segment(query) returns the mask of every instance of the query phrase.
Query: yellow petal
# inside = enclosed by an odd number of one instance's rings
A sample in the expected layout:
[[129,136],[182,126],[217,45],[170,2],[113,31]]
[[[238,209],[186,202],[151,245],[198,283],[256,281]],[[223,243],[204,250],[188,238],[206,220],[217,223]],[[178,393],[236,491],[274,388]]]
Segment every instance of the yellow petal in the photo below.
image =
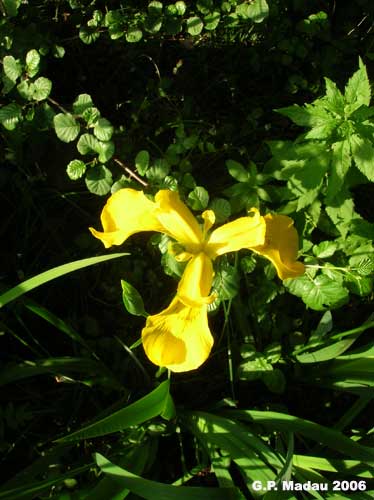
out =
[[281,215],[275,215],[269,214],[264,217],[266,224],[266,237],[264,245],[251,247],[251,250],[262,255],[271,261],[276,268],[278,276],[283,280],[289,278],[293,278],[302,275],[306,267],[302,263],[297,261],[298,247],[298,234],[293,225],[293,220],[287,216]]
[[181,201],[177,192],[166,190],[160,190],[155,197],[155,201],[159,208],[157,212],[157,216],[163,227],[163,231],[185,246],[186,250],[195,253],[197,248],[199,248],[203,240],[203,234],[197,221],[186,205]]
[[213,258],[226,253],[240,250],[240,249],[264,244],[266,225],[264,219],[259,213],[257,209],[254,208],[250,210],[253,212],[253,216],[242,217],[221,226],[213,231],[208,241],[206,248],[206,252]]
[[188,305],[195,306],[211,302],[209,295],[212,284],[213,276],[213,268],[211,259],[204,253],[200,253],[192,257],[187,264],[178,287],[178,295],[181,301]]
[[209,355],[214,341],[209,329],[207,317],[207,305],[196,307],[185,306],[176,296],[167,309],[156,315],[147,317],[146,325],[142,332],[142,340],[144,349],[147,356],[155,365],[164,366],[174,372],[184,372],[196,369],[205,362]]
[[163,228],[156,215],[157,205],[147,198],[142,191],[126,188],[118,191],[111,196],[108,200],[102,211],[101,220],[104,232],[99,232],[92,228],[88,228],[94,236],[102,241],[106,248],[108,248],[113,245],[120,245],[130,236],[135,233],[143,231],[157,231],[162,232]]

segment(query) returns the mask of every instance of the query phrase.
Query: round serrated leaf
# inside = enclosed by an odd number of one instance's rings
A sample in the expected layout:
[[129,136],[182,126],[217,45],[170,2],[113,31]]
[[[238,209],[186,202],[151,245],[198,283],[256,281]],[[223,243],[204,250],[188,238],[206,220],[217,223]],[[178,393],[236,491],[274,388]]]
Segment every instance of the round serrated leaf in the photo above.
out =
[[175,4],[175,6],[177,13],[179,16],[183,16],[185,13],[186,9],[186,5],[184,1],[177,1]]
[[80,127],[79,125],[71,114],[61,113],[55,115],[53,119],[54,126],[57,136],[61,141],[66,142],[70,142],[76,139],[80,131]]
[[216,198],[212,200],[212,201],[209,208],[214,211],[216,218],[216,222],[221,223],[225,221],[231,214],[231,206],[229,202],[225,199],[221,198]]
[[194,188],[194,190],[189,193],[188,198],[188,202],[191,207],[195,210],[204,210],[207,206],[209,202],[209,195],[205,188],[201,187],[202,186],[198,186]]
[[89,127],[96,124],[100,117],[100,111],[95,107],[89,107],[82,112],[82,116],[83,118],[87,123]]
[[216,274],[214,278],[213,287],[217,291],[218,297],[222,300],[227,300],[232,298],[236,296],[239,290],[239,283],[240,281],[238,272],[235,267],[231,266],[227,266],[224,268],[219,270]]
[[14,83],[15,83],[18,78],[22,73],[22,67],[21,63],[12,56],[5,56],[3,59],[3,70],[6,76]]
[[151,16],[159,16],[162,14],[163,4],[160,2],[156,0],[152,0],[148,5],[148,11]]
[[135,161],[135,165],[137,170],[140,175],[144,175],[149,165],[149,154],[147,150],[141,150],[136,156]]
[[0,108],[0,123],[8,130],[14,130],[17,124],[22,118],[22,109],[17,103],[12,103],[7,105]]
[[196,6],[199,11],[203,14],[208,14],[213,8],[213,0],[197,0]]
[[80,154],[84,155],[97,153],[98,152],[99,144],[98,146],[99,141],[96,137],[90,134],[86,133],[86,134],[81,135],[77,143],[77,150],[78,150]]
[[196,36],[200,34],[204,26],[203,22],[200,17],[196,16],[195,16],[188,18],[186,22],[187,28],[187,32],[193,36]]
[[80,178],[85,174],[86,170],[86,166],[84,162],[80,160],[73,160],[69,162],[69,163],[66,170],[68,175],[71,180],[77,180]]
[[110,122],[106,119],[104,118],[99,118],[95,126],[93,131],[95,136],[100,140],[105,141],[107,141],[111,139],[113,132],[113,127]]
[[220,12],[216,11],[214,11],[204,17],[204,28],[207,30],[212,30],[216,29],[220,21]]
[[18,93],[19,93],[21,97],[27,100],[32,100],[34,93],[34,84],[30,83],[26,80],[22,80],[17,86]]
[[142,39],[143,35],[142,31],[138,28],[132,27],[134,28],[129,28],[125,35],[126,41],[130,43],[136,43],[140,41]]
[[83,43],[87,44],[87,45],[92,43],[96,41],[100,36],[100,34],[96,29],[95,27],[86,27],[84,26],[80,28],[79,33],[79,37]]
[[133,315],[147,317],[148,315],[145,310],[143,301],[141,296],[137,290],[129,283],[127,281],[121,280],[122,292],[122,297],[124,305],[126,309],[129,313]]
[[99,142],[97,151],[99,155],[99,161],[102,163],[106,163],[113,155],[115,151],[115,147],[113,142],[111,141],[97,141]]
[[85,181],[88,189],[91,193],[101,196],[103,196],[110,192],[113,182],[112,175],[109,169],[103,165],[99,165],[89,169],[87,172]]
[[75,114],[81,114],[87,109],[93,107],[93,102],[91,96],[88,94],[79,94],[73,104],[73,110]]
[[34,82],[34,86],[33,99],[37,101],[41,101],[46,99],[49,95],[51,91],[52,87],[52,83],[48,78],[42,77],[38,77]]
[[37,50],[33,49],[29,51],[28,51],[26,55],[26,71],[29,77],[35,77],[39,70],[40,60],[40,56]]

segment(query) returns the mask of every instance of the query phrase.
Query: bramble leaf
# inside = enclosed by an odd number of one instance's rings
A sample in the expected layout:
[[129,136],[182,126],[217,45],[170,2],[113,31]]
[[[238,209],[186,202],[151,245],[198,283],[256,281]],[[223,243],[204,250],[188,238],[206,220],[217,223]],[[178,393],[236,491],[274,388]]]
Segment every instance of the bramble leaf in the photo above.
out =
[[370,181],[374,182],[374,148],[370,140],[356,134],[355,134],[350,137],[350,144],[353,157],[355,163],[358,168]]
[[339,192],[344,183],[345,177],[351,165],[352,160],[351,157],[350,142],[347,140],[343,140],[332,144],[331,148],[332,152],[330,174],[328,177],[328,185],[326,195],[327,204],[330,204],[332,200]]
[[360,57],[359,59],[359,68],[353,75],[349,80],[345,88],[345,99],[347,104],[351,105],[351,112],[363,105],[369,106],[370,102],[371,95],[370,84],[367,73],[366,68]]
[[339,283],[325,275],[319,275],[312,279],[308,274],[297,278],[285,280],[284,283],[287,289],[293,294],[301,298],[307,306],[315,310],[324,310],[328,308],[334,309],[342,306],[348,301],[349,297],[348,291]]

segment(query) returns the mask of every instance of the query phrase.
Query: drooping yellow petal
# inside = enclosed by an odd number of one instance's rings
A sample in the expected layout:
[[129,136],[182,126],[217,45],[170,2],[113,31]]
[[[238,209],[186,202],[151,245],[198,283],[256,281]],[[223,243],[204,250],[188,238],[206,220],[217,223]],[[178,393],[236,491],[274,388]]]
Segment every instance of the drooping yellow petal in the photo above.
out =
[[264,217],[266,224],[266,231],[265,244],[260,246],[254,246],[250,248],[257,253],[262,255],[271,261],[276,268],[278,276],[283,280],[289,278],[293,278],[301,275],[305,272],[305,267],[303,263],[297,261],[298,245],[298,234],[293,225],[293,221],[290,217],[283,215],[275,215],[269,214]]
[[213,231],[208,241],[206,248],[206,252],[213,258],[226,253],[240,250],[240,249],[264,244],[265,238],[266,225],[264,219],[260,214],[257,209],[254,208],[250,210],[253,212],[253,216],[242,217],[221,226]]
[[194,255],[188,262],[184,271],[178,287],[178,298],[187,305],[196,306],[206,303],[212,302],[212,300],[209,296],[213,278],[213,267],[211,259],[206,254],[201,252],[197,255]]
[[196,369],[203,364],[208,357],[214,341],[209,329],[207,317],[207,306],[204,304],[197,307],[191,307],[185,304],[175,297],[167,309],[158,314],[148,317],[145,327],[142,332],[142,340],[144,349],[147,356],[155,365],[166,367],[174,372],[184,372]]
[[92,234],[103,242],[104,246],[108,248],[113,245],[120,245],[130,236],[135,233],[143,231],[156,231],[163,232],[163,228],[156,215],[157,205],[147,198],[142,191],[126,188],[115,192],[108,200],[101,213],[101,220],[104,232],[99,232],[92,228],[89,228]]
[[158,207],[157,216],[163,227],[163,231],[185,246],[186,250],[195,253],[202,243],[203,239],[203,234],[196,219],[186,205],[181,201],[177,192],[166,190],[160,190],[155,197],[155,201]]

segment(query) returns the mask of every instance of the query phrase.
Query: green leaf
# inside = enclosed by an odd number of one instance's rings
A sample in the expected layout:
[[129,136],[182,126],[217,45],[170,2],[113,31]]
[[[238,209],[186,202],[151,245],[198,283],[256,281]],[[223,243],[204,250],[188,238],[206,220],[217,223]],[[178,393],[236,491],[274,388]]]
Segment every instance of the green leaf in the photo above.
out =
[[187,30],[188,33],[193,36],[196,36],[200,34],[204,26],[204,24],[200,17],[196,16],[195,16],[188,18],[186,22]]
[[12,56],[8,55],[10,56],[5,56],[3,59],[3,70],[6,76],[15,84],[15,83],[22,73],[22,66],[19,60],[17,60]]
[[319,258],[324,259],[330,257],[334,254],[337,249],[338,244],[332,241],[324,241],[317,245],[314,245],[313,250],[314,255]]
[[158,482],[140,477],[114,464],[99,453],[95,453],[96,462],[103,473],[116,478],[116,482],[127,488],[133,493],[142,498],[148,500],[174,500],[177,498],[181,500],[239,500],[242,498],[237,490],[233,488],[199,487],[175,486]]
[[98,27],[82,26],[79,30],[79,37],[83,43],[87,44],[88,45],[93,43],[100,37],[100,33],[97,28]]
[[218,297],[222,300],[226,300],[234,298],[238,294],[239,290],[240,282],[239,274],[237,270],[234,266],[227,265],[216,272],[213,283],[213,288],[217,291]]
[[34,86],[33,99],[37,101],[41,101],[47,99],[51,91],[52,87],[52,83],[48,78],[42,77],[38,77],[34,82]]
[[323,310],[327,308],[337,308],[348,302],[349,296],[347,290],[339,283],[325,275],[318,275],[315,279],[308,276],[302,276],[297,278],[284,281],[286,288],[295,295],[302,298],[302,299],[307,306],[315,310]]
[[78,95],[73,104],[73,109],[74,113],[79,115],[83,113],[86,109],[93,107],[93,102],[91,96],[88,94],[82,94]]
[[93,167],[92,167],[87,171],[85,180],[88,190],[92,193],[100,196],[104,196],[110,192],[113,181],[111,172],[108,168],[103,165],[98,165]]
[[151,16],[155,16],[158,17],[162,15],[163,6],[162,2],[154,0],[148,4],[148,12]]
[[53,121],[57,137],[64,142],[71,142],[75,140],[79,134],[80,130],[79,124],[71,114],[61,113],[54,116]]
[[297,417],[292,415],[275,412],[250,410],[229,410],[224,413],[232,418],[237,418],[258,425],[263,426],[271,431],[288,432],[296,432],[302,435],[334,450],[340,451],[349,457],[369,461],[373,461],[374,457],[374,451],[371,447],[362,445],[347,437],[342,433],[334,429],[329,428],[308,420]]
[[374,181],[374,149],[372,143],[368,139],[355,134],[349,138],[351,149],[352,155],[355,163],[359,170],[372,182]]
[[140,150],[136,156],[135,161],[135,165],[136,169],[140,175],[145,175],[149,165],[149,161],[150,157],[148,151],[146,150]]
[[170,166],[167,160],[163,158],[159,158],[154,160],[154,162],[153,166],[152,166],[146,170],[145,174],[148,179],[152,182],[159,182],[163,181],[168,174],[170,170]]
[[188,196],[188,202],[192,209],[197,210],[204,210],[208,206],[209,200],[209,195],[206,189],[200,186],[196,186],[193,191],[190,192]]
[[208,14],[213,8],[214,7],[213,0],[197,0],[196,5],[198,11],[199,11],[203,14]]
[[233,160],[230,159],[226,161],[226,166],[230,175],[239,182],[246,182],[249,180],[250,176],[249,172],[248,172],[242,164]]
[[350,291],[350,292],[362,297],[370,295],[373,289],[373,278],[368,276],[353,275],[349,274],[345,276],[345,284]]
[[77,180],[82,177],[85,174],[86,170],[86,166],[84,162],[80,160],[74,160],[70,161],[68,165],[66,170],[68,175],[71,180]]
[[371,95],[370,84],[367,73],[366,68],[360,57],[359,59],[359,68],[353,75],[349,80],[345,88],[345,99],[347,104],[351,105],[351,111],[358,109],[362,105],[369,106],[370,102]]
[[93,130],[95,136],[100,140],[104,141],[108,141],[111,139],[113,132],[114,128],[108,120],[104,118],[99,118]]
[[210,204],[209,208],[214,211],[216,218],[216,222],[219,223],[226,221],[231,214],[231,206],[228,200],[221,198],[214,198]]
[[142,39],[143,35],[142,31],[138,28],[134,27],[132,27],[128,29],[125,35],[127,42],[132,43],[136,43],[140,41]]
[[314,104],[306,105],[302,107],[296,104],[288,107],[280,108],[275,111],[289,118],[296,124],[300,126],[311,127],[317,127],[326,125],[326,123],[330,123],[332,117],[323,107],[319,106],[315,106]]
[[220,16],[221,16],[219,11],[214,11],[204,17],[204,28],[209,31],[214,30],[216,29],[220,21]]
[[2,2],[5,8],[6,13],[9,17],[13,17],[17,16],[18,10],[21,4],[21,0],[3,0]]
[[165,406],[169,403],[169,393],[170,381],[167,380],[163,382],[151,392],[142,398],[120,410],[115,412],[104,418],[84,427],[77,431],[63,437],[57,440],[58,443],[65,443],[85,439],[89,439],[106,435],[121,431],[132,426],[136,426],[162,414],[165,410]]
[[32,78],[37,74],[39,70],[40,60],[40,56],[37,50],[33,49],[29,51],[28,51],[26,55],[26,71],[29,77]]
[[345,101],[344,97],[334,82],[327,78],[325,78],[326,90],[326,96],[322,104],[330,111],[340,116],[344,116]]
[[88,134],[82,134],[78,141],[77,146],[78,151],[83,155],[92,154],[97,153],[99,156],[99,160],[101,163],[105,163],[113,156],[115,148],[113,142],[109,141],[101,141],[97,139],[94,135]]
[[186,10],[186,5],[184,1],[183,1],[180,0],[175,3],[176,10],[177,8],[177,13],[179,16],[183,16],[185,14]]
[[99,110],[95,107],[93,106],[85,109],[82,113],[82,117],[87,123],[88,127],[94,126],[99,119],[101,115]]
[[24,281],[1,295],[0,296],[0,308],[26,293],[52,280],[77,270],[109,260],[121,257],[128,255],[128,253],[117,253],[108,255],[95,257],[74,261],[51,269]]
[[22,109],[17,103],[12,103],[7,105],[0,108],[0,123],[8,130],[14,130],[18,122],[22,120]]
[[347,139],[343,141],[336,142],[331,145],[332,151],[330,173],[328,177],[328,184],[326,194],[326,200],[329,205],[333,199],[339,192],[343,185],[347,173],[351,165],[352,160],[351,157],[351,152],[350,143]]
[[255,23],[260,23],[268,16],[269,12],[269,8],[266,0],[255,0],[248,4],[244,3],[237,6],[235,12],[241,17],[245,19],[253,21]]
[[147,317],[148,313],[145,310],[143,300],[141,296],[137,290],[129,283],[124,280],[121,280],[122,292],[122,297],[124,305],[126,309],[129,313],[133,315]]
[[102,364],[94,360],[88,358],[72,357],[65,356],[52,358],[40,359],[33,361],[26,361],[22,363],[6,365],[0,373],[0,385],[4,385],[35,376],[48,374],[59,375],[68,375],[73,377],[76,374],[84,375],[94,379],[101,376],[101,383],[108,385],[113,384],[113,380],[108,378],[108,374]]
[[34,95],[34,83],[30,82],[27,80],[22,80],[17,86],[17,90],[21,97],[27,100],[32,100]]

